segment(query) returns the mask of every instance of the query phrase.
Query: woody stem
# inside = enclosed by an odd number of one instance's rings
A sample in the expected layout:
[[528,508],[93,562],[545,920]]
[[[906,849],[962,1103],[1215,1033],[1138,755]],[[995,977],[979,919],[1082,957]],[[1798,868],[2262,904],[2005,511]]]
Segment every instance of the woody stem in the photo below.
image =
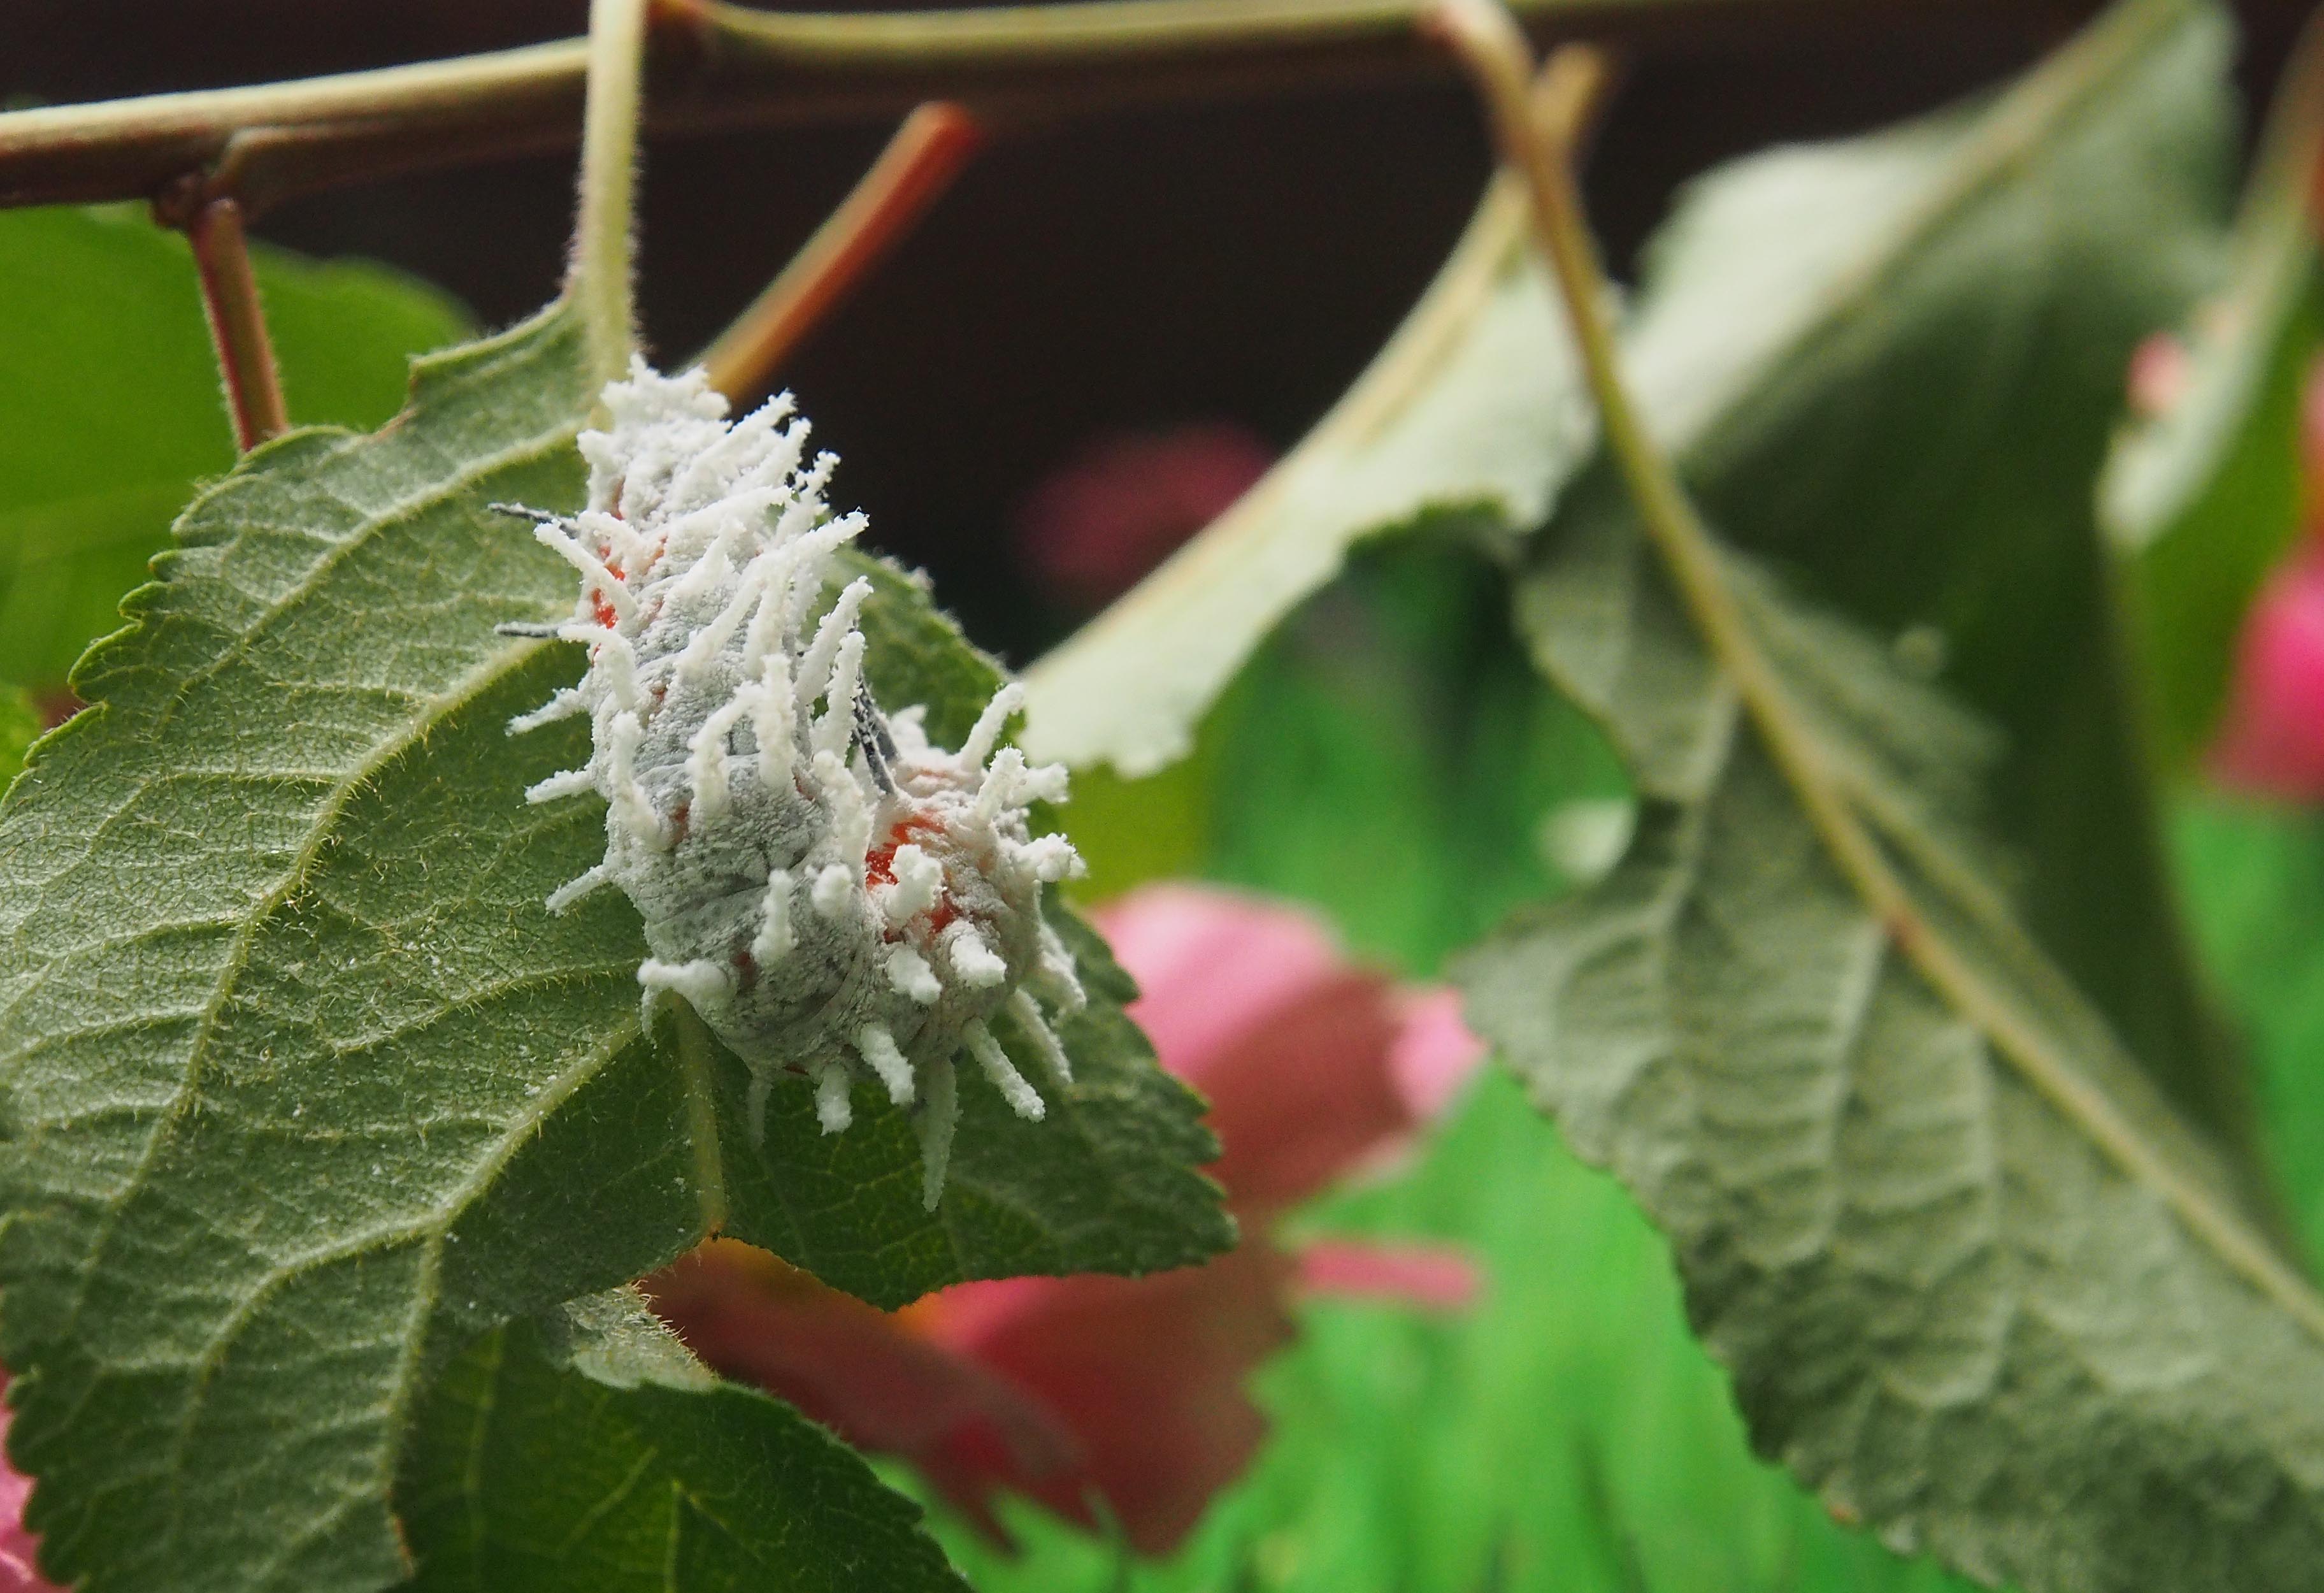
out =
[[262,303],[252,267],[240,207],[232,198],[219,198],[198,205],[182,221],[198,272],[202,298],[239,450],[245,452],[290,429]]
[[916,107],[856,187],[750,306],[698,357],[715,388],[734,400],[763,389],[772,371],[937,200],[984,140],[982,127],[965,107],[948,102],[933,102]]

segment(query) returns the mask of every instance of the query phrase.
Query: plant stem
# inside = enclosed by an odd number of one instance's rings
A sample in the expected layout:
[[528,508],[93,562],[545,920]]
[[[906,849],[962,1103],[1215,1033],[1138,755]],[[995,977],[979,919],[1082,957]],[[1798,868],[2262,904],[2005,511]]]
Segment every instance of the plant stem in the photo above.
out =
[[1489,0],[1439,0],[1425,25],[1452,49],[1473,79],[1505,160],[1522,172],[1531,193],[1536,233],[1559,285],[1604,434],[1645,532],[1709,650],[1732,684],[1761,745],[1795,797],[1832,864],[1924,982],[1985,1037],[1996,1053],[2130,1178],[2155,1193],[2223,1262],[2312,1333],[2324,1338],[2324,1300],[2232,1206],[2167,1158],[2039,1023],[1928,919],[1877,837],[1863,822],[1814,730],[1800,713],[1734,593],[1722,551],[1628,394],[1607,308],[1610,295],[1559,128],[1535,111],[1527,97],[1533,69],[1530,47],[1508,12]]
[[567,291],[586,321],[591,369],[600,383],[624,374],[634,345],[632,301],[633,216],[644,33],[649,0],[592,0],[587,79],[576,235]]
[[[894,115],[931,98],[965,101],[986,122],[1093,113],[1118,106],[1254,92],[1290,81],[1425,71],[1435,64],[1413,31],[1425,0],[1118,0],[919,13],[762,13],[688,0],[673,0],[657,33],[654,130],[669,132]],[[586,42],[570,40],[472,57],[281,83],[0,114],[0,207],[150,197],[189,173],[202,173],[207,198],[232,192],[250,213],[290,196],[410,170],[570,146],[587,58]],[[1567,37],[1633,39],[1684,28],[1702,15],[1806,17],[1808,27],[1841,0],[1517,0],[1526,17]],[[1998,0],[1889,0],[1888,11],[1986,12]]]
[[719,1234],[730,1216],[718,1129],[715,1079],[715,1040],[690,1004],[680,999],[666,1004],[676,1008],[677,1036],[676,1053],[687,1090],[687,1115],[696,1193],[706,1237]]
[[949,102],[932,102],[915,108],[862,179],[771,282],[699,358],[715,389],[735,401],[763,390],[772,371],[941,196],[984,140],[982,127],[965,108]]
[[239,450],[245,452],[290,429],[260,295],[252,268],[240,208],[230,197],[198,203],[180,223],[189,242],[198,273],[202,298]]

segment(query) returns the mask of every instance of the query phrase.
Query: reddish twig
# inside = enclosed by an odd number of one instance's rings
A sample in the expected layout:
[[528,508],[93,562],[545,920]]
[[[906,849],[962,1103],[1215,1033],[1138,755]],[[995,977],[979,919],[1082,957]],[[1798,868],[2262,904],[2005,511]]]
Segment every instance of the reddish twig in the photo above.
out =
[[245,452],[290,428],[246,240],[241,207],[233,198],[198,199],[177,216],[166,201],[155,206],[157,221],[180,227],[189,241],[198,273],[202,297],[239,449]]
[[715,388],[736,401],[763,389],[770,375],[935,203],[984,141],[983,130],[965,107],[948,102],[930,102],[913,110],[868,172],[779,274],[699,358]]

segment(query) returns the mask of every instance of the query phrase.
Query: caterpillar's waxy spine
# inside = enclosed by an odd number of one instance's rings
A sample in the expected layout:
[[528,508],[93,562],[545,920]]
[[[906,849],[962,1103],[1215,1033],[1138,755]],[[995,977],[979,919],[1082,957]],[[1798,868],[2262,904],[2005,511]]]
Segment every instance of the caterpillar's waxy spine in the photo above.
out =
[[617,884],[640,911],[651,954],[638,969],[648,1014],[664,992],[681,994],[752,1070],[748,1110],[757,1134],[773,1079],[787,1070],[810,1078],[825,1132],[848,1127],[859,1074],[917,1114],[930,1207],[942,1192],[957,1116],[955,1057],[964,1050],[1019,1115],[1038,1120],[1047,1106],[987,1024],[1004,1009],[1058,1088],[1071,1084],[1070,1064],[1033,991],[1066,1012],[1084,1001],[1071,957],[1040,916],[1040,889],[1078,872],[1079,859],[1063,838],[1028,834],[1027,803],[1064,800],[1065,775],[998,743],[1022,695],[1014,684],[998,690],[955,754],[928,743],[918,708],[884,716],[866,687],[865,579],[851,581],[809,628],[837,550],[863,528],[861,515],[832,516],[822,497],[835,459],[804,458],[807,428],[784,395],[733,424],[699,371],[668,379],[640,364],[604,394],[612,425],[580,439],[591,472],[589,507],[569,517],[517,509],[582,578],[575,615],[555,633],[590,648],[587,676],[509,727],[513,733],[586,713],[594,729],[589,764],[534,785],[532,801],[596,792],[607,801],[605,859],[549,899],[558,912],[603,883]]

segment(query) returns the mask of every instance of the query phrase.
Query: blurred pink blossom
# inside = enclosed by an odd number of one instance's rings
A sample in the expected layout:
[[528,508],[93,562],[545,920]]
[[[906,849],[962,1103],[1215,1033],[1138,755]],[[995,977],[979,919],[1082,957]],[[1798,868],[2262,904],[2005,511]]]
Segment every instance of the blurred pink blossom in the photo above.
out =
[[1264,1435],[1264,1420],[1242,1387],[1250,1372],[1293,1335],[1286,1303],[1296,1292],[1333,1293],[1454,1311],[1476,1297],[1479,1276],[1467,1257],[1440,1246],[1329,1241],[1287,1255],[1268,1236],[1274,1215],[1378,1158],[1446,1103],[1482,1055],[1448,991],[1413,991],[1348,963],[1328,933],[1307,915],[1233,893],[1172,884],[1137,892],[1096,914],[1143,993],[1132,1008],[1167,1067],[1207,1095],[1223,1153],[1212,1166],[1244,1229],[1242,1244],[1211,1264],[1139,1278],[1030,1278],[960,1284],[893,1314],[879,1312],[755,1250],[719,1241],[647,1282],[658,1308],[714,1367],[774,1390],[861,1447],[910,1458],[933,1484],[998,1539],[993,1495],[1012,1489],[1093,1527],[1103,1508],[1139,1552],[1164,1554],[1185,1537],[1211,1497],[1244,1470]]
[[1036,578],[1060,599],[1083,611],[1094,611],[1132,586],[1241,496],[1272,466],[1273,452],[1250,431],[1231,422],[1214,421],[1104,438],[1093,442],[1037,484],[1016,512],[1019,551]]
[[2228,701],[2210,758],[2214,773],[2227,784],[2258,794],[2306,802],[2324,801],[2324,360],[2310,366],[2302,398],[2301,436],[2307,523],[2296,544],[2257,594],[2242,625]]
[[[61,1593],[37,1572],[35,1558],[37,1540],[23,1525],[24,1509],[32,1487],[32,1479],[16,1470],[5,1458],[5,1441],[13,1413],[4,1403],[0,1403],[0,1593]],[[0,1394],[5,1394],[10,1375],[0,1369]]]

